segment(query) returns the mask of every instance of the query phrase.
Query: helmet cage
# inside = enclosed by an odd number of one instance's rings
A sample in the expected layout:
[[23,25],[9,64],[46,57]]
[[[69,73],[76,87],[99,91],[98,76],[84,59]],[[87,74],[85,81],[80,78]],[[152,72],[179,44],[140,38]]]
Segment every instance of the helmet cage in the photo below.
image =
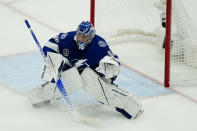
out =
[[88,36],[88,40],[86,41],[80,41],[78,38],[77,36],[76,39],[77,37],[76,42],[79,47],[79,50],[84,50],[87,45],[92,41],[95,35],[95,30],[92,24],[88,21],[84,22],[82,22],[78,27],[76,33],[76,35]]

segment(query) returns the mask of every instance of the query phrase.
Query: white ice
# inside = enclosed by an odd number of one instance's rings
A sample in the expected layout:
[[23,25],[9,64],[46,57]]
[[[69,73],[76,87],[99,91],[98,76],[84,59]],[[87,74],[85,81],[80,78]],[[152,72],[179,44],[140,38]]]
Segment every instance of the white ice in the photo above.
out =
[[[36,109],[32,107],[26,97],[8,88],[4,85],[0,84],[0,131],[65,131],[67,130],[94,131],[98,130],[107,131],[133,130],[134,131],[197,131],[197,87],[174,87],[170,89],[174,92],[172,94],[145,98],[141,99],[145,111],[144,114],[135,120],[128,120],[122,117],[115,117],[118,115],[109,111],[99,112],[95,115],[103,118],[101,125],[95,126],[91,126],[77,123],[72,121],[69,115],[62,108],[50,107],[51,108],[45,107]],[[45,43],[50,37],[54,36],[59,32],[64,32],[76,29],[76,26],[83,20],[89,19],[89,0],[11,0],[0,0],[0,47],[1,45],[0,57],[5,58],[9,56],[38,51],[24,23],[24,19],[27,18],[31,21],[32,27],[39,36],[40,43]],[[150,77],[163,84],[164,64],[164,54],[159,47],[148,43],[123,43],[111,46],[114,51],[118,54],[122,62]],[[194,0],[188,0],[183,2],[197,25],[196,6],[197,2]],[[137,16],[138,12],[133,13]],[[157,18],[151,18],[156,20]]]

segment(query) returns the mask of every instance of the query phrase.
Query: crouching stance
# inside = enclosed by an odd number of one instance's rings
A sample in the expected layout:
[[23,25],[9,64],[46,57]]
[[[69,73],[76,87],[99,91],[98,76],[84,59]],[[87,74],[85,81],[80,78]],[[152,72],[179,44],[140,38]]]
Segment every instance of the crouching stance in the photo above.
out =
[[66,90],[68,95],[71,94],[80,89],[82,89],[97,100],[99,102],[108,106],[121,113],[129,119],[133,119],[139,116],[143,111],[142,107],[139,101],[132,93],[128,92],[113,84],[114,81],[119,73],[120,64],[118,60],[118,56],[113,53],[103,38],[95,34],[95,30],[91,23],[87,21],[88,22],[82,22],[78,27],[76,31],[65,33],[61,33],[57,36],[55,38],[51,38],[47,44],[45,45],[43,49],[46,56],[45,63],[46,63],[42,77],[42,79],[47,82],[35,88],[28,92],[28,96],[30,101],[34,106],[38,106],[44,103],[48,103],[53,100],[61,98],[61,95],[58,90],[56,92],[56,86],[55,81],[60,77],[63,84]]

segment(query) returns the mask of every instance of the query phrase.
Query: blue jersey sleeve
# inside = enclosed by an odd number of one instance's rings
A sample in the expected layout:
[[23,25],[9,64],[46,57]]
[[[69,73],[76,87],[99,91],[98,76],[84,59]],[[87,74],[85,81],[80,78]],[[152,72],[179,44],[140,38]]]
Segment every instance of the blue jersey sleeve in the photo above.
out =
[[50,39],[49,40],[47,44],[43,47],[43,50],[46,56],[47,52],[61,53],[59,52],[59,48],[62,42],[66,37],[68,33],[60,33],[60,34],[55,37],[54,37]]
[[58,46],[59,42],[59,35],[57,35],[57,36],[50,39],[49,39],[47,44],[43,47],[43,52],[44,50],[45,55],[47,55],[47,52],[52,52],[57,53]]
[[95,42],[96,47],[95,54],[93,57],[93,58],[95,61],[95,63],[99,63],[100,61],[101,60],[107,55],[114,58],[114,59],[120,66],[120,63],[117,55],[113,53],[109,46],[106,42],[102,37],[98,37],[96,43]]
[[96,35],[90,46],[91,52],[91,54],[89,56],[90,62],[91,60],[91,65],[94,65],[94,67],[98,66],[101,59],[105,57],[106,55],[110,55],[111,57],[112,52],[109,47],[105,40],[101,37],[97,35]]

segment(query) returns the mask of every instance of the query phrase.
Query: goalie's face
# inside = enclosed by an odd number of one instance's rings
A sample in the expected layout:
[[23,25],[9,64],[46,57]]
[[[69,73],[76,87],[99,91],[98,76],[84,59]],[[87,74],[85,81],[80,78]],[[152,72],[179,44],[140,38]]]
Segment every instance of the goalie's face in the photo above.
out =
[[79,47],[79,50],[84,50],[88,44],[90,44],[95,35],[95,31],[94,28],[90,22],[86,21],[87,22],[82,22],[78,27],[76,31],[76,42]]
[[76,35],[77,39],[77,44],[79,48],[79,50],[84,50],[85,48],[90,42],[89,39],[90,41],[89,36],[89,35],[78,34]]
[[77,39],[80,43],[83,42],[87,42],[89,40],[89,36],[88,35],[78,34],[77,35]]

